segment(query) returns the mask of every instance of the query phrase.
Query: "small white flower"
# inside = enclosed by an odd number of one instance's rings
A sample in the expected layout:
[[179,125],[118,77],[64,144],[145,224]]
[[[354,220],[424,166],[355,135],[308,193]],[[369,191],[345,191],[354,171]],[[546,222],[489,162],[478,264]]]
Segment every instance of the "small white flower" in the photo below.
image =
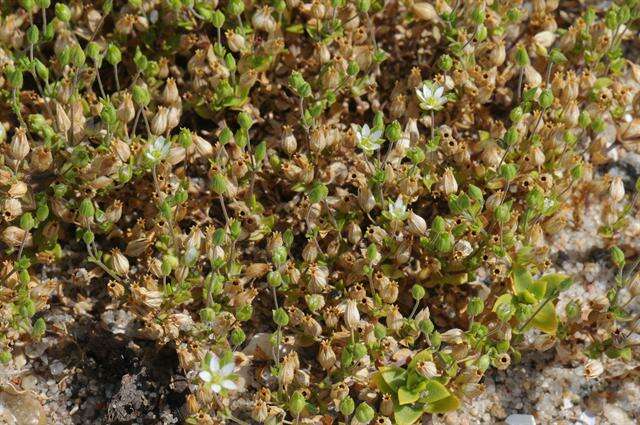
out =
[[234,374],[235,368],[235,364],[230,362],[221,367],[219,358],[215,354],[211,353],[209,362],[205,366],[202,371],[199,372],[199,377],[205,382],[205,386],[216,393],[220,393],[223,389],[230,390],[236,390],[239,386],[232,380],[236,378]]
[[371,155],[372,153],[380,148],[382,140],[381,139],[382,134],[382,130],[376,130],[372,132],[368,124],[363,125],[362,127],[356,126],[356,130],[357,146],[364,151],[367,155]]
[[402,221],[407,217],[407,208],[402,199],[399,195],[395,202],[396,203],[390,203],[388,207],[388,213],[391,218],[395,220]]
[[442,109],[443,105],[449,100],[444,95],[444,87],[433,83],[429,81],[423,82],[423,84],[421,88],[416,89],[416,94],[420,102],[420,107],[424,110],[429,111],[433,110],[436,111]]
[[155,163],[159,162],[163,159],[167,157],[170,151],[170,143],[164,137],[160,136],[155,139],[153,143],[149,144],[145,152],[145,156],[150,162]]

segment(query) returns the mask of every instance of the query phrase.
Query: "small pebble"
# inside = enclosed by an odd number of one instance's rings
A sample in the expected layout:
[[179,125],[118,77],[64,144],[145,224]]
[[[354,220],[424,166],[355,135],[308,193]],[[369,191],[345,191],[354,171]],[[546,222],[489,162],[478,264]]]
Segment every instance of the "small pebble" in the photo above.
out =
[[536,425],[535,419],[532,415],[522,414],[512,414],[507,417],[505,421],[507,425]]

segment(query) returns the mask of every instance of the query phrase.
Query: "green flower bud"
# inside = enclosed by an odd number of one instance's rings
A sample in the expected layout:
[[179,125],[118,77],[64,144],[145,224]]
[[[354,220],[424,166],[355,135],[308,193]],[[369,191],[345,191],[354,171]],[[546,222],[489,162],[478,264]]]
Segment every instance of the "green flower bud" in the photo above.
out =
[[98,43],[92,41],[92,42],[88,43],[85,49],[86,53],[86,54],[95,64],[99,65],[101,61],[102,57],[102,52],[100,47]]
[[453,235],[449,233],[443,233],[437,238],[435,248],[437,252],[442,253],[448,253],[453,249],[455,241]]
[[48,204],[42,204],[37,207],[36,212],[36,216],[37,220],[41,222],[47,219],[49,214],[49,209],[47,205]]
[[521,14],[520,10],[515,7],[512,8],[507,11],[507,20],[510,22],[517,22],[520,18]]
[[78,45],[74,45],[71,49],[71,61],[74,66],[78,68],[85,64],[86,58],[85,54],[82,48]]
[[311,312],[315,312],[322,308],[323,307],[325,302],[324,297],[320,294],[309,294],[305,296],[305,300],[308,307]]
[[147,106],[150,102],[151,98],[148,90],[146,87],[135,85],[132,90],[132,97],[136,105],[143,107]]
[[94,233],[92,231],[88,230],[84,232],[82,236],[83,241],[87,244],[90,244],[94,241],[95,237]]
[[360,71],[359,66],[356,61],[351,61],[348,63],[347,70],[347,74],[350,76],[355,76]]
[[248,321],[252,316],[253,312],[253,308],[251,304],[245,304],[237,309],[236,312],[236,319],[241,322]]
[[400,123],[396,120],[395,120],[386,127],[385,134],[386,138],[392,142],[397,142],[402,136],[402,129]]
[[282,327],[286,326],[289,322],[289,317],[285,310],[282,308],[277,308],[279,309],[273,310],[273,319],[276,324],[281,327]]
[[25,285],[26,285],[30,282],[31,278],[31,277],[28,270],[27,269],[23,269],[18,272],[18,276],[21,283]]
[[27,12],[32,13],[35,7],[35,1],[33,0],[20,0],[19,5],[27,11]]
[[215,319],[216,315],[215,309],[208,307],[207,308],[201,309],[199,312],[200,319],[204,322],[211,322]]
[[238,115],[237,119],[238,125],[242,128],[246,130],[250,129],[253,124],[253,121],[249,115],[245,112],[240,112]]
[[371,1],[369,0],[357,0],[356,3],[357,10],[361,13],[367,13],[370,9],[371,5]]
[[595,118],[591,124],[591,126],[592,130],[596,133],[600,133],[604,130],[605,124],[603,119],[599,116]]
[[574,300],[570,300],[565,307],[565,312],[568,319],[571,320],[578,318],[581,313],[581,308],[580,304],[576,301]]
[[418,325],[421,332],[425,334],[425,335],[429,335],[434,331],[435,327],[433,323],[430,319],[425,319],[420,321]]
[[500,174],[507,182],[511,181],[516,177],[517,173],[517,169],[515,165],[516,164],[503,164],[500,168]]
[[554,97],[553,93],[552,93],[551,89],[546,89],[541,92],[541,93],[539,97],[539,103],[542,108],[545,109],[549,108],[553,103]]
[[444,219],[440,216],[436,216],[433,221],[432,226],[432,230],[437,233],[441,233],[444,232],[445,228],[445,223]]
[[469,301],[467,308],[467,315],[474,317],[482,313],[484,309],[484,302],[481,298],[477,297],[472,297]]
[[517,142],[519,134],[518,133],[517,129],[515,127],[511,127],[505,132],[504,139],[505,143],[509,146],[510,146]]
[[477,27],[475,38],[478,42],[482,42],[487,39],[488,35],[488,31],[485,25],[481,24]]
[[310,191],[308,196],[311,203],[317,203],[322,201],[327,198],[328,192],[328,188],[323,183],[317,182]]
[[212,177],[211,183],[210,185],[211,189],[215,194],[220,195],[226,193],[228,186],[227,180],[225,176],[221,173],[215,173]]
[[245,8],[244,1],[242,0],[230,0],[227,7],[228,12],[233,16],[238,16],[243,12]]
[[591,118],[589,114],[586,110],[584,110],[580,112],[578,122],[580,127],[584,129],[584,128],[588,127],[591,123]]
[[360,423],[364,424],[368,424],[374,418],[375,412],[371,406],[364,402],[359,404],[354,412],[354,416],[356,420]]
[[28,43],[33,45],[38,43],[39,37],[39,30],[37,26],[33,25],[31,25],[27,30],[26,34]]
[[0,353],[0,363],[4,365],[8,364],[12,359],[12,356],[10,352],[8,351],[3,351],[1,352]]
[[55,29],[54,22],[49,22],[43,31],[43,37],[45,41],[51,41],[53,38],[55,34]]
[[376,323],[374,326],[374,336],[379,340],[387,336],[386,327],[380,323]]
[[421,300],[425,296],[426,292],[423,286],[422,286],[418,284],[414,284],[411,290],[412,294],[412,297],[417,301]]
[[556,48],[552,49],[549,55],[549,58],[551,62],[557,64],[566,62],[567,60],[566,56],[559,50],[559,49]]
[[106,54],[106,58],[109,63],[114,66],[121,62],[122,58],[122,55],[120,49],[115,44],[111,43],[107,46]]
[[84,198],[81,202],[79,208],[79,213],[80,217],[93,217],[95,212],[95,209],[93,204],[91,200],[87,198]]
[[450,55],[446,54],[442,54],[444,55],[441,55],[438,61],[439,68],[443,71],[446,72],[450,71],[453,66],[453,60]]
[[615,246],[611,248],[611,258],[613,262],[616,267],[620,268],[624,267],[625,263],[625,254],[619,247]]
[[221,28],[224,24],[225,20],[225,16],[224,15],[220,10],[216,10],[213,14],[211,20],[211,21],[215,28]]
[[605,16],[605,24],[607,28],[611,30],[615,30],[619,24],[618,16],[616,11],[614,8],[610,8],[607,12]]
[[242,344],[245,340],[246,336],[244,332],[241,328],[237,327],[231,331],[230,336],[230,341],[232,345],[238,345]]
[[30,212],[26,212],[21,216],[20,221],[20,228],[26,231],[28,231],[35,227],[35,221],[31,213]]
[[49,70],[40,60],[36,59],[34,61],[34,66],[36,73],[40,79],[45,80],[43,81],[48,81],[49,77]]
[[272,257],[273,263],[277,266],[283,265],[286,261],[287,257],[287,251],[285,247],[284,246],[280,246],[274,250]]
[[289,404],[289,409],[292,415],[296,416],[300,414],[306,405],[306,401],[304,397],[300,391],[295,391],[291,397]]
[[503,224],[507,222],[510,218],[511,216],[510,205],[506,204],[502,204],[495,208],[494,212],[494,216],[499,223]]
[[42,337],[45,333],[46,329],[46,324],[43,318],[41,317],[35,321],[33,325],[32,332],[31,332],[33,337],[38,338]]
[[509,114],[510,120],[514,123],[518,123],[522,118],[524,113],[522,108],[519,106],[511,110],[510,115]]
[[9,68],[6,72],[7,81],[12,89],[20,90],[23,85],[23,76],[22,71],[14,68]]
[[55,16],[61,21],[67,23],[71,18],[71,11],[69,7],[65,4],[63,3],[56,3],[55,8]]
[[356,361],[364,357],[367,353],[368,352],[366,347],[364,343],[360,342],[353,345],[352,349],[354,360]]
[[485,20],[485,11],[480,7],[476,6],[472,11],[471,16],[472,20],[476,25],[483,24]]
[[536,187],[530,191],[526,196],[526,201],[528,206],[535,210],[539,210],[543,208],[544,202],[544,196],[540,189]]
[[523,67],[528,66],[530,62],[528,54],[525,48],[521,46],[519,46],[516,51],[516,63],[519,67]]
[[110,126],[113,126],[117,121],[117,111],[111,102],[105,101],[107,102],[103,102],[103,107],[100,112],[100,116],[103,121]]
[[353,399],[349,396],[347,396],[341,400],[339,405],[339,409],[342,415],[347,416],[349,416],[354,412],[355,408],[355,403]]

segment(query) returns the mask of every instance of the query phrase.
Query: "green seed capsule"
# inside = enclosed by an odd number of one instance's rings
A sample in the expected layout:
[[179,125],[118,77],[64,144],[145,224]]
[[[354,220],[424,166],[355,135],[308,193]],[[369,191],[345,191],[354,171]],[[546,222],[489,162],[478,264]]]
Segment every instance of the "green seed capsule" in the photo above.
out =
[[425,296],[426,292],[423,286],[417,284],[413,286],[411,290],[413,299],[417,301],[421,300]]
[[368,404],[363,402],[364,403],[359,404],[354,412],[354,416],[357,421],[362,424],[367,424],[372,421],[375,414],[375,412],[372,407]]
[[296,416],[300,414],[306,405],[306,401],[304,397],[300,391],[295,391],[291,398],[289,402],[289,409],[292,415]]
[[279,308],[273,311],[273,319],[276,324],[281,327],[282,327],[286,326],[289,322],[289,317],[285,310],[283,308]]
[[345,416],[349,416],[354,412],[355,408],[355,403],[353,399],[349,396],[347,396],[340,401],[339,408],[340,412]]
[[107,46],[106,57],[107,61],[112,65],[116,65],[121,62],[122,58],[122,55],[120,50],[115,44],[111,43]]
[[79,213],[80,217],[93,217],[95,210],[94,206],[91,200],[87,198],[84,198],[81,202],[79,208]]
[[66,23],[70,21],[71,17],[71,11],[69,7],[65,4],[63,3],[57,3],[55,6],[55,16],[61,21]]

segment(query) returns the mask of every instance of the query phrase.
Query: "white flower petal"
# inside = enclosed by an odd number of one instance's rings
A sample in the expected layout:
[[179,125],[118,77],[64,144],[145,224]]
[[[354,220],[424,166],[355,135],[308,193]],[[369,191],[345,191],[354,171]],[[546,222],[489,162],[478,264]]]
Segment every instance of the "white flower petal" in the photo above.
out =
[[214,384],[212,385],[212,389],[215,393],[219,393],[221,391],[222,387],[218,384]]
[[223,376],[227,376],[233,372],[235,368],[235,364],[232,362],[230,362],[222,367],[220,370],[220,375]]
[[370,128],[368,125],[369,124],[364,124],[364,126],[362,128],[362,134],[364,137],[368,137],[371,133]]
[[220,369],[220,367],[219,358],[214,354],[213,353],[211,359],[209,363],[209,368],[212,373],[218,373]]
[[438,98],[442,97],[442,96],[444,92],[444,87],[440,86],[435,90],[434,95],[434,96]]
[[238,387],[236,383],[230,380],[225,380],[221,382],[222,387],[223,387],[230,390],[236,390]]
[[212,374],[210,372],[206,371],[202,371],[198,373],[200,378],[201,379],[205,382],[211,382],[212,378]]
[[374,142],[378,140],[382,135],[382,131],[380,130],[376,130],[378,131],[373,132],[370,137]]

